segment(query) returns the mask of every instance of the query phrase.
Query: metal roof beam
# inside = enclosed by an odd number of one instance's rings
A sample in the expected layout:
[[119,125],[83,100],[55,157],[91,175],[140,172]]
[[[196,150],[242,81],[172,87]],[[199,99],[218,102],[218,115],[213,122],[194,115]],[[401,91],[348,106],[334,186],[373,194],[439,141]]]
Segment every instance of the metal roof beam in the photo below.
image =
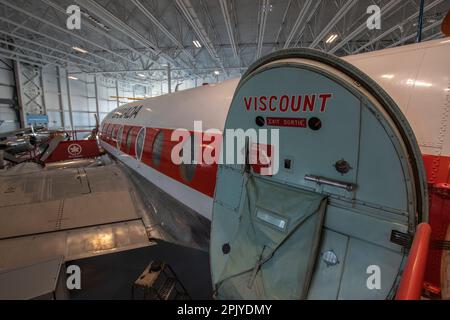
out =
[[299,35],[294,45],[295,48],[298,44],[303,34],[304,30],[308,24],[309,22],[316,13],[322,1],[320,0],[316,0],[315,3],[315,4],[309,15],[306,19],[305,23],[302,27],[298,33]]
[[289,34],[283,47],[284,49],[288,48],[293,39],[297,32],[300,26],[304,21],[304,19],[312,3],[312,0],[307,0],[305,4],[299,13],[299,14]]
[[[16,30],[22,29],[39,35],[42,36],[42,37],[71,48],[73,47],[73,45],[60,40],[56,38],[50,36],[38,31],[34,30],[34,29],[23,26],[11,20],[1,17],[0,16],[0,21],[7,22],[5,23],[11,24],[17,27]],[[110,63],[116,63],[115,61],[108,59],[90,52],[87,52],[86,55],[90,55],[97,58],[107,62]]]
[[[26,62],[31,64],[35,64],[40,66],[43,67],[46,65],[52,65],[59,66],[59,65],[53,62],[45,60],[40,58],[34,57],[32,57],[23,53],[6,49],[0,47],[0,54],[4,57],[11,60],[17,61],[21,61]],[[38,62],[40,63],[33,62],[33,60]],[[21,57],[23,58],[18,58],[16,57]],[[30,61],[25,61],[25,60],[29,60]]]
[[269,0],[260,0],[261,5],[260,8],[258,16],[258,25],[257,46],[255,59],[259,59],[261,55],[262,51],[263,41],[264,43],[264,37],[266,25],[270,2]]
[[[400,27],[406,24],[407,23],[411,22],[418,17],[419,13],[420,12],[417,12],[412,15],[404,20],[400,23],[395,25],[384,32],[378,36],[362,46],[352,52],[352,54],[355,54],[360,52],[366,48],[382,39]],[[424,7],[424,13],[430,10],[444,1],[445,0],[436,0]]]
[[157,55],[161,53],[157,46],[143,36],[131,27],[118,18],[113,14],[105,8],[94,1],[90,0],[75,0],[75,2],[101,19],[108,22],[113,28],[121,32],[130,38],[144,46],[154,54]]
[[[416,37],[417,36],[417,32],[414,33],[409,35],[390,45],[385,48],[389,48],[397,46],[404,43],[405,42]],[[421,31],[424,32],[425,32],[433,28],[440,26],[442,23],[442,19],[441,19],[428,26]]]
[[22,40],[22,41],[30,43],[43,48],[48,49],[54,52],[57,52],[66,56],[67,57],[71,57],[75,59],[89,63],[89,64],[98,65],[98,63],[90,60],[85,59],[81,57],[69,53],[65,51],[54,48],[49,48],[49,47],[45,45],[18,35],[13,34],[2,30],[0,30],[0,33],[4,34],[7,36],[18,39]]
[[[83,27],[87,27],[90,30],[100,34],[105,37],[112,41],[113,41],[134,53],[135,54],[142,57],[149,57],[139,52],[124,42],[112,36],[106,32],[99,28],[95,27],[88,23],[84,23]],[[41,0],[39,1],[43,2],[49,6],[62,13],[65,15],[66,14],[66,10],[53,2],[49,0]]]
[[326,26],[314,40],[309,47],[311,48],[315,48],[322,40],[335,26],[350,10],[357,2],[357,0],[348,0],[341,8],[337,13],[330,21]]
[[8,41],[2,40],[0,38],[0,42],[9,46],[12,46],[19,49],[28,51],[39,55],[43,57],[47,57],[64,62],[68,65],[82,66],[86,67],[90,67],[91,66],[79,63],[78,63],[51,55],[43,53],[39,51],[16,44]]
[[99,45],[98,44],[72,32],[70,30],[63,28],[48,21],[38,16],[23,9],[4,0],[0,0],[0,4],[2,4],[30,17],[61,32],[65,33],[93,46],[97,47],[112,54],[113,55],[117,56],[123,60],[127,61],[132,64],[137,64],[136,62],[131,60],[126,57],[119,55],[113,51]]
[[227,31],[232,51],[235,58],[238,58],[238,54],[233,31],[230,15],[228,10],[227,1],[225,0],[219,0],[222,12],[222,14],[224,18]]
[[[362,32],[367,29],[367,24],[365,20],[364,22],[353,31],[349,34],[337,44],[330,50],[329,49],[329,53],[334,53],[345,45],[351,40],[353,39]],[[380,13],[384,18],[386,18],[388,13],[393,10],[396,6],[402,2],[404,2],[404,0],[391,0],[391,1],[381,8]]]
[[[289,12],[290,6],[291,8],[292,0],[289,0],[283,14],[282,20],[276,36],[274,42],[277,43],[279,39],[283,29],[286,23],[286,19]],[[274,50],[276,49],[275,47]]]
[[[169,63],[176,65],[185,65],[182,61],[177,62],[172,58],[168,55],[163,52],[153,43],[147,39],[135,30],[102,6],[91,0],[76,0],[76,2],[85,8],[93,13],[100,18],[104,20],[114,22],[110,24],[110,25],[120,32],[137,42],[144,46],[154,54],[163,58]],[[159,62],[154,59],[151,59],[156,63],[161,64],[161,62]]]
[[160,29],[163,34],[164,34],[182,51],[185,56],[191,60],[195,60],[193,56],[184,48],[183,44],[179,41],[175,37],[157,18],[138,0],[131,0],[132,3],[151,21]]
[[[84,72],[82,73],[91,74],[121,74],[132,73],[159,72],[167,72],[167,68],[159,68],[155,69],[151,69],[129,70],[120,70],[102,71],[88,72]],[[208,72],[216,70],[216,68],[195,68],[193,70],[201,72],[204,71],[208,71]],[[246,67],[226,67],[223,69],[228,70],[245,70],[248,68]],[[173,68],[175,69],[171,69],[172,72],[183,71],[188,70],[192,70],[191,68]],[[79,74],[82,72],[70,72],[70,74]]]
[[210,40],[205,28],[199,19],[190,1],[191,0],[176,0],[176,4],[181,11],[201,42],[208,52],[213,59],[218,63],[221,68],[223,68],[223,64],[218,55],[211,40]]

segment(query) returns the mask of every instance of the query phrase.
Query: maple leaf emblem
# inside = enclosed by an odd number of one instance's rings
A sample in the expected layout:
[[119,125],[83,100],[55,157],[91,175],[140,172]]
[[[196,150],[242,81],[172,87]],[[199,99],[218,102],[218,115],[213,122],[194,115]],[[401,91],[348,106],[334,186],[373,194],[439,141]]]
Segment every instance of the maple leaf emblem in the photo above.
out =
[[75,156],[80,154],[82,150],[81,146],[77,144],[71,144],[68,148],[68,150],[69,154]]

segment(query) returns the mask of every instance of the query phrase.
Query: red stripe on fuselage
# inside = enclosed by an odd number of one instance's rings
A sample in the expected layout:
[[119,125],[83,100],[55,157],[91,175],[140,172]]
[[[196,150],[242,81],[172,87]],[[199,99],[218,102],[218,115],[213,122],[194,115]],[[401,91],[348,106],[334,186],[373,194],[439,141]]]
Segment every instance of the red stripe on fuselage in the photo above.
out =
[[[181,166],[173,163],[171,159],[172,148],[180,142],[175,141],[171,141],[172,129],[156,128],[146,128],[146,133],[143,152],[141,159],[142,162],[161,173],[206,195],[212,198],[214,194],[217,169],[217,164],[203,164],[195,165],[195,170],[194,175],[191,181],[187,181],[181,174]],[[133,157],[137,156],[135,148],[137,136],[142,127],[138,126],[124,126],[121,140],[120,151]],[[159,161],[154,161],[153,156],[153,147],[156,137],[160,132],[163,134],[162,147],[162,152]],[[117,138],[112,137],[113,133],[122,125],[117,125],[112,131],[108,130],[106,134],[102,133],[100,139],[117,149]],[[131,144],[128,147],[127,140],[128,130],[132,130]],[[203,142],[201,150],[202,154],[209,144]],[[196,133],[202,142],[204,133]],[[194,134],[191,130],[190,134]]]
[[[171,141],[171,135],[174,130],[159,128],[146,128],[146,133],[143,154],[141,160],[142,162],[163,174],[183,184],[212,198],[215,190],[217,169],[217,164],[207,165],[204,164],[196,165],[194,177],[190,182],[181,176],[181,169],[179,165],[175,165],[171,160],[171,150],[178,142]],[[450,222],[450,202],[449,198],[442,195],[434,186],[444,183],[450,184],[450,157],[446,156],[441,156],[423,155],[424,162],[427,174],[427,180],[429,187],[429,198],[430,204],[429,221],[432,228],[432,240],[444,241]],[[442,250],[430,249],[430,255],[427,266],[426,281],[436,286],[440,287],[440,274]],[[143,127],[135,126],[124,126],[121,141],[120,150],[125,153],[134,157],[136,152],[135,147],[136,140],[139,130]],[[153,145],[156,137],[161,131],[164,135],[162,151],[159,166],[154,162],[152,157]],[[121,125],[113,125],[112,129],[107,127],[106,133],[101,133],[101,139],[115,148],[117,148],[117,141],[112,136],[118,130]],[[127,140],[128,130],[132,130],[131,145],[127,147]],[[202,144],[202,153],[208,145]],[[196,133],[199,134],[203,136],[203,133]]]

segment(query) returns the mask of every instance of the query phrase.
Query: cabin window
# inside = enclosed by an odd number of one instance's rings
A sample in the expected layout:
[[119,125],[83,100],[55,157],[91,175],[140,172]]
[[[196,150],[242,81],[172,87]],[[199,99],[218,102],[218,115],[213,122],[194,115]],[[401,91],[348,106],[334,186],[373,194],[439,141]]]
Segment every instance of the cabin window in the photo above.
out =
[[136,141],[136,159],[140,160],[142,156],[145,138],[146,133],[146,129],[145,128],[141,128],[138,134]]
[[108,138],[112,138],[112,133],[114,126],[113,124],[109,124],[108,127],[107,132]]
[[119,126],[114,126],[112,138],[113,140],[117,141],[118,134],[119,128]]
[[184,163],[184,162],[180,164],[180,173],[182,178],[187,182],[192,182],[193,179],[195,174],[196,165],[191,163],[193,163],[195,158],[194,156],[198,149],[195,144],[195,136],[193,133],[190,137],[190,139],[186,144],[190,143],[190,147],[189,145],[184,146],[180,153],[180,157],[184,158],[183,157],[183,150],[189,150],[190,154],[186,158],[191,160],[187,163]]
[[161,159],[163,149],[164,135],[163,131],[160,131],[156,136],[153,143],[152,150],[152,160],[153,164],[157,167],[159,167]]
[[131,147],[133,128],[129,128],[127,133],[126,140],[126,145],[125,147],[126,153],[130,153]]
[[122,140],[123,132],[123,126],[121,126],[118,131],[117,140],[117,149],[121,150],[120,149]]
[[104,135],[108,138],[109,138],[108,134],[109,132],[109,128],[110,124],[105,124],[104,133]]

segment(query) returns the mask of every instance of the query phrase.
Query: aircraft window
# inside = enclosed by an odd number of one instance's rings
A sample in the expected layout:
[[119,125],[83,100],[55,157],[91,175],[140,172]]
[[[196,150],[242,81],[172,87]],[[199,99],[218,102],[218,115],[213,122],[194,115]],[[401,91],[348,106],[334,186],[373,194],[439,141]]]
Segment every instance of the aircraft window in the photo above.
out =
[[141,130],[140,130],[136,140],[136,159],[140,160],[141,159],[144,145],[146,130],[145,128],[141,128]]
[[115,126],[113,130],[112,140],[113,138],[113,140],[117,140],[117,135],[119,130],[119,126]]
[[133,128],[129,128],[127,133],[126,142],[126,152],[129,153],[130,153],[132,138],[132,136]]
[[108,129],[108,137],[111,138],[112,138],[112,133],[114,126],[113,124],[109,124]]
[[117,149],[121,150],[120,149],[121,143],[122,142],[123,130],[123,126],[121,126],[118,131],[117,140]]
[[152,160],[154,165],[158,167],[159,167],[161,159],[163,148],[164,135],[163,131],[160,131],[155,138],[153,143],[152,150]]
[[[190,163],[181,163],[180,166],[180,173],[182,177],[185,181],[190,182],[192,181],[195,174],[196,165],[195,164],[191,164],[194,160],[194,156],[197,149],[195,145],[195,141],[194,134],[192,134],[190,138],[190,159],[191,159]],[[183,148],[182,150],[179,156],[183,156]]]
[[104,132],[105,136],[108,136],[109,128],[110,124],[105,124],[105,127]]

